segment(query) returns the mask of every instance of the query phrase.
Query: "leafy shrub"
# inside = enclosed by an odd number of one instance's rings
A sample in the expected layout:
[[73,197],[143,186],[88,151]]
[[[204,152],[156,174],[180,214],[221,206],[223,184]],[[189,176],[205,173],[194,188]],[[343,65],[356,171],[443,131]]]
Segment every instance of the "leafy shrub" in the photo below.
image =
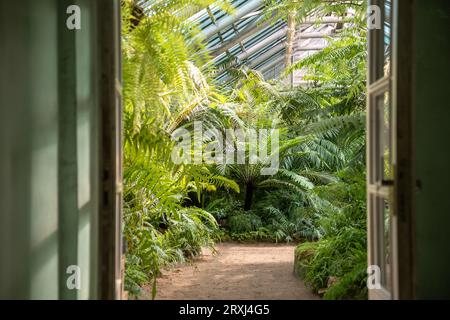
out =
[[140,291],[140,286],[150,281],[153,287],[153,296],[156,296],[156,277],[159,275],[161,267],[172,264],[176,262],[182,262],[200,252],[202,246],[213,246],[214,242],[214,235],[217,230],[217,224],[213,216],[207,212],[197,208],[180,208],[173,216],[168,219],[165,231],[158,231],[152,224],[144,221],[150,221],[150,216],[144,217],[143,223],[139,225],[130,225],[129,218],[136,215],[136,212],[131,212],[126,215],[126,221],[129,221],[126,225],[125,231],[128,247],[128,253],[126,257],[126,278],[125,287],[132,295],[138,295]]
[[367,299],[368,293],[366,284],[367,278],[367,263],[366,258],[354,266],[352,270],[344,275],[337,283],[328,288],[324,295],[324,299],[328,300],[347,299],[354,299],[363,300]]
[[324,292],[324,299],[367,299],[366,281],[367,257],[366,252],[367,244],[365,198],[365,185],[361,176],[353,177],[353,181],[327,187],[320,191],[324,193],[326,188],[331,189],[327,191],[328,199],[332,200],[334,205],[329,205],[324,208],[323,216],[317,221],[323,230],[323,236],[316,242],[309,242],[298,245],[296,251],[295,271],[317,292]]
[[[320,240],[316,244],[314,254],[309,256],[309,258],[302,264],[306,270],[305,279],[317,291],[322,288],[326,288],[329,277],[335,277],[339,278],[352,271],[355,265],[365,258],[364,256],[366,251],[365,239],[366,235],[363,231],[349,227],[338,235],[330,237],[326,237]],[[311,250],[311,246],[301,247],[305,244],[301,244],[299,247],[300,252],[304,249]]]
[[243,213],[238,213],[230,216],[227,222],[227,226],[232,234],[239,234],[253,231],[257,231],[262,226],[262,222],[260,217],[252,213],[247,213],[241,212]]
[[235,241],[245,242],[252,241],[260,241],[271,240],[271,234],[269,229],[262,227],[255,231],[249,231],[241,233],[231,233],[229,238]]

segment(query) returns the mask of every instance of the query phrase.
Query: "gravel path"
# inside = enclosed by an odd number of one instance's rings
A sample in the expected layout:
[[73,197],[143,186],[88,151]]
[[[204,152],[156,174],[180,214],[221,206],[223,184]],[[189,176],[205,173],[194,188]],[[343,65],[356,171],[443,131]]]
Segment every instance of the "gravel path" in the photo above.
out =
[[[216,246],[217,254],[207,250],[190,264],[181,265],[164,271],[157,283],[158,291],[156,299],[191,299],[195,300],[208,299],[308,299],[317,299],[310,289],[305,287],[304,283],[293,274],[294,245],[261,243],[255,244],[222,243]],[[147,287],[144,299],[150,297],[150,291]]]

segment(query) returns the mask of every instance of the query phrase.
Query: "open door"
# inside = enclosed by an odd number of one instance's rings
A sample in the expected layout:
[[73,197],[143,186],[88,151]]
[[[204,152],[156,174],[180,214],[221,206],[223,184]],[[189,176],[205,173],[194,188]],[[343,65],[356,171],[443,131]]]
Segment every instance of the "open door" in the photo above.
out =
[[120,28],[120,1],[98,0],[99,37],[98,42],[100,47],[99,54],[101,58],[100,73],[101,80],[100,89],[101,136],[100,140],[101,150],[100,165],[101,197],[100,201],[99,242],[100,263],[99,265],[100,283],[99,298],[108,300],[121,299],[123,288],[122,235],[122,145],[121,65]]
[[369,59],[367,105],[367,197],[368,219],[368,263],[372,273],[379,273],[379,282],[369,288],[369,299],[404,299],[413,297],[413,267],[412,254],[413,250],[412,231],[412,169],[411,126],[412,122],[411,99],[411,22],[411,0],[373,0],[368,2],[373,13],[380,13],[381,27],[368,30]]

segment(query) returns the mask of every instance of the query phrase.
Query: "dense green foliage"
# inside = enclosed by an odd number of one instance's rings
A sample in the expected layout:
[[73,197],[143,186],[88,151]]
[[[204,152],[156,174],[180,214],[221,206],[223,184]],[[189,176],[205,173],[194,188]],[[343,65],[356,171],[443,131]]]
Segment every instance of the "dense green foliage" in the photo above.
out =
[[366,215],[364,177],[354,172],[341,172],[341,182],[333,185],[318,188],[317,193],[330,204],[324,208],[320,217],[316,222],[316,227],[321,230],[320,240],[316,242],[308,242],[300,244],[296,250],[296,265],[297,271],[316,291],[325,293],[324,297],[330,299],[348,299],[353,298],[362,299],[366,298],[366,277],[367,261],[366,250],[367,246],[366,239]]
[[233,182],[213,174],[204,166],[176,165],[169,159],[174,143],[169,136],[173,128],[187,119],[194,109],[200,109],[216,98],[203,75],[196,66],[205,61],[205,56],[197,54],[197,48],[201,46],[201,42],[188,44],[188,40],[194,36],[192,27],[185,23],[185,16],[179,11],[180,7],[184,7],[187,12],[196,7],[210,3],[206,0],[176,1],[167,0],[154,3],[148,8],[153,14],[141,16],[136,27],[136,9],[131,1],[124,3],[123,12],[124,128],[124,221],[125,225],[124,232],[128,251],[126,263],[126,288],[136,294],[140,284],[153,280],[153,295],[156,291],[156,278],[161,266],[179,261],[198,253],[202,246],[213,244],[214,230],[218,229],[216,221],[208,212],[197,207],[183,205],[190,193],[200,193],[213,187],[226,186],[236,187]]
[[[367,299],[366,279],[367,257],[366,210],[364,165],[365,147],[364,121],[365,99],[365,83],[366,45],[363,23],[355,23],[354,27],[344,31],[339,39],[333,41],[331,46],[291,67],[293,69],[304,67],[308,69],[309,79],[315,83],[314,88],[305,91],[301,90],[294,93],[302,98],[298,100],[301,108],[290,109],[289,117],[292,117],[292,111],[302,110],[297,119],[303,122],[306,114],[311,114],[311,110],[317,110],[316,103],[320,105],[320,112],[313,112],[315,119],[305,126],[319,139],[323,139],[336,148],[332,153],[337,161],[325,161],[326,170],[340,181],[323,186],[316,186],[313,191],[323,205],[315,206],[316,218],[310,221],[309,230],[314,230],[318,237],[317,241],[301,243],[296,249],[296,270],[312,287],[316,292],[323,293],[325,299]],[[356,5],[355,11],[360,14],[362,6]],[[324,6],[328,11],[333,6]]]
[[[294,65],[290,69],[305,68],[313,85],[308,88],[289,88],[282,80],[266,82],[257,71],[242,68],[236,71],[232,86],[215,87],[205,66],[208,57],[196,28],[185,18],[214,1],[206,0],[164,0],[156,2],[149,1],[148,15],[138,15],[132,1],[125,1],[123,11],[124,127],[124,184],[124,233],[127,245],[126,286],[131,293],[138,294],[140,285],[151,281],[156,295],[156,277],[163,266],[185,260],[199,253],[202,246],[212,246],[216,240],[306,241],[296,249],[303,275],[316,291],[327,287],[330,278],[338,279],[325,293],[326,298],[364,298],[366,257],[364,155],[365,62],[366,58],[365,35],[359,24],[342,32],[341,37],[332,41],[330,47]],[[170,159],[176,143],[170,137],[180,127],[194,134],[193,123],[200,119],[206,128],[214,128],[223,133],[228,129],[247,131],[254,129],[278,129],[280,133],[279,148],[269,153],[279,159],[279,170],[273,175],[263,175],[260,170],[270,162],[254,164],[175,163]],[[289,10],[298,10],[299,18],[320,5],[315,1],[307,1],[308,8],[289,5]],[[210,149],[215,142],[210,136],[201,141],[202,152]],[[249,159],[251,146],[245,145],[245,160]],[[231,137],[231,143],[237,145],[236,137]]]

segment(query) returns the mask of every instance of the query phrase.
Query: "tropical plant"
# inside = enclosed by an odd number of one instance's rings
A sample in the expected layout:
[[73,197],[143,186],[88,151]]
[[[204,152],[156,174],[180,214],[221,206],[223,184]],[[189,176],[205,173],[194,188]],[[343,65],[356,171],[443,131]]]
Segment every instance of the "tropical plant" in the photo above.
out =
[[[297,250],[297,264],[306,280],[317,290],[326,289],[325,298],[359,298],[364,296],[365,238],[364,162],[365,138],[364,126],[366,45],[364,30],[361,26],[361,1],[331,1],[325,5],[319,0],[289,1],[268,1],[267,16],[290,14],[300,21],[309,13],[319,17],[333,12],[340,15],[351,6],[356,12],[352,27],[340,32],[340,38],[329,39],[330,47],[288,67],[287,73],[300,69],[306,70],[311,86],[290,88],[281,81],[265,81],[259,72],[244,67],[234,70],[232,79],[224,86],[215,86],[209,76],[211,65],[207,63],[209,57],[198,28],[187,18],[215,0],[181,0],[139,1],[125,0],[123,6],[124,186],[124,233],[128,250],[126,260],[126,288],[137,295],[142,284],[150,282],[156,296],[156,279],[162,267],[188,259],[199,253],[203,246],[212,246],[217,239],[280,241],[305,241]],[[172,138],[178,130],[186,130],[193,139],[196,133],[195,122],[201,120],[204,129],[216,129],[234,149],[243,144],[245,163],[235,164],[174,162],[172,158],[177,148],[177,141]],[[253,130],[279,130],[279,145],[272,150],[270,134],[265,136],[268,140],[268,156],[258,163],[250,162],[252,145],[247,141],[241,142],[236,135],[227,136],[228,129],[239,130],[247,134]],[[187,157],[216,153],[210,150],[219,142],[211,136],[203,135],[199,150],[192,148],[186,153]],[[275,156],[280,162],[272,175],[264,175],[260,169],[270,166]],[[326,287],[331,277],[338,279],[333,285]],[[224,0],[222,9],[231,10]]]
[[141,1],[142,7],[137,6],[135,1],[123,1],[123,26],[124,130],[124,233],[128,251],[126,265],[126,287],[133,293],[138,293],[140,285],[148,281],[153,283],[153,297],[156,293],[156,278],[162,266],[184,260],[200,252],[201,246],[212,245],[218,223],[211,214],[198,207],[186,205],[190,200],[190,195],[195,193],[199,199],[202,193],[221,187],[239,191],[237,184],[231,180],[213,173],[205,165],[175,164],[170,157],[175,143],[171,137],[172,132],[180,126],[188,123],[194,115],[205,111],[220,97],[208,83],[198,66],[203,65],[208,54],[203,53],[201,39],[195,40],[196,28],[185,18],[195,10],[199,10],[212,2],[205,0],[188,0],[182,1],[164,0],[160,1]]
[[[219,167],[221,173],[237,181],[245,192],[241,211],[235,218],[231,218],[233,225],[228,224],[228,229],[238,240],[261,239],[256,230],[262,230],[265,239],[290,241],[296,239],[314,241],[301,244],[297,250],[298,264],[306,281],[311,284],[314,290],[325,293],[325,298],[362,298],[366,297],[365,280],[366,256],[365,189],[364,168],[365,160],[365,81],[366,45],[363,24],[363,2],[352,2],[356,13],[351,27],[341,31],[338,38],[329,40],[329,47],[287,68],[286,74],[302,68],[312,86],[289,88],[278,82],[266,83],[257,72],[244,69],[239,72],[234,72],[235,82],[229,94],[239,105],[238,113],[249,128],[269,127],[282,130],[280,149],[276,151],[281,163],[276,175],[264,176],[259,173],[263,165],[237,164]],[[325,5],[320,1],[275,1],[268,11],[268,15],[296,13],[295,17],[299,20],[312,13],[318,17],[332,12],[338,15],[349,9],[349,3],[332,2]],[[257,228],[248,221],[253,221],[255,216],[260,217],[262,225]],[[246,230],[239,230],[234,226],[236,218]]]

